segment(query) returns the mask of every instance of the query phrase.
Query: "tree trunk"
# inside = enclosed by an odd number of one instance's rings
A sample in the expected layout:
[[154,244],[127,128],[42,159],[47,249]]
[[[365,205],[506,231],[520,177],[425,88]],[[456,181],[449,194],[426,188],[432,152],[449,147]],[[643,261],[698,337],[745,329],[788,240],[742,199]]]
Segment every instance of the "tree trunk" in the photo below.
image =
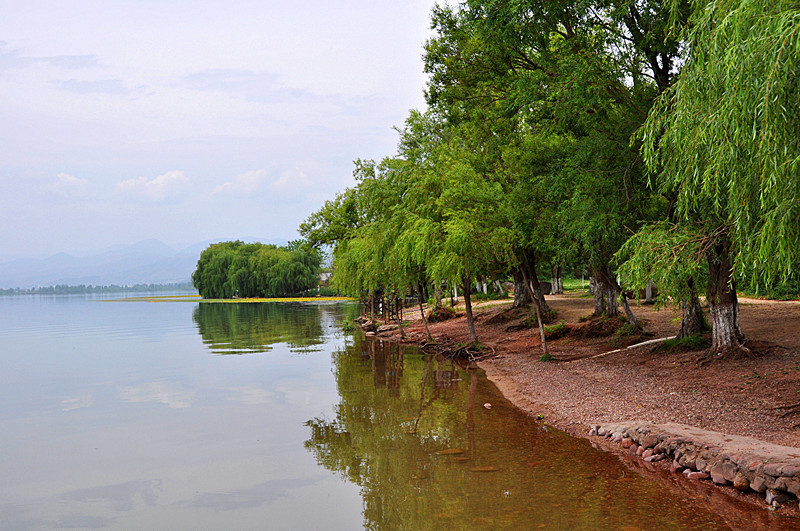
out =
[[593,281],[594,309],[594,316],[606,315],[606,288],[604,283],[598,274],[594,273],[592,277]]
[[604,283],[606,294],[607,303],[606,306],[606,316],[611,317],[616,317],[619,315],[618,306],[618,294],[616,290],[613,286],[608,283]]
[[606,314],[610,317],[614,317],[618,316],[617,299],[618,296],[628,321],[636,332],[641,332],[642,328],[638,320],[628,304],[627,296],[626,292],[611,273],[610,269],[606,266],[601,272],[603,279],[603,283],[607,290],[607,302]]
[[434,291],[435,307],[437,309],[442,307],[441,302],[442,296],[441,281],[435,283]]
[[681,339],[702,333],[708,328],[703,313],[697,293],[693,278],[689,278],[689,283],[690,293],[689,300],[682,303],[682,313],[681,328],[676,338]]
[[515,270],[512,274],[514,281],[514,301],[513,308],[519,308],[531,303],[533,301],[530,290],[526,286],[523,274],[520,270]]
[[424,311],[423,302],[423,292],[421,283],[417,283],[418,302],[421,319],[422,319],[428,340],[429,342],[433,342],[432,338]]
[[471,303],[471,283],[469,277],[464,276],[463,281],[464,297],[467,321],[469,333],[469,340],[471,344],[477,342],[477,337]]
[[736,354],[746,354],[750,351],[743,346],[744,338],[740,324],[738,302],[736,291],[735,281],[732,275],[732,265],[730,259],[730,251],[731,243],[724,237],[706,252],[706,256],[709,267],[709,280],[707,293],[712,323],[712,342],[711,351],[719,355]]
[[536,297],[534,287],[532,280],[523,268],[521,271],[525,280],[525,284],[529,291],[536,310],[537,319],[542,347],[543,355],[548,355],[548,350],[546,340],[546,335],[544,330],[543,313],[538,297]]
[[561,277],[562,275],[562,265],[555,265],[551,264],[551,294],[563,294],[563,285]]
[[526,283],[530,285],[533,295],[533,299],[538,302],[538,308],[546,319],[552,312],[545,298],[539,281],[536,275],[536,270],[535,265],[522,266],[522,270]]
[[649,304],[653,302],[653,292],[652,287],[653,289],[652,281],[648,280],[647,282],[645,291],[646,303]]

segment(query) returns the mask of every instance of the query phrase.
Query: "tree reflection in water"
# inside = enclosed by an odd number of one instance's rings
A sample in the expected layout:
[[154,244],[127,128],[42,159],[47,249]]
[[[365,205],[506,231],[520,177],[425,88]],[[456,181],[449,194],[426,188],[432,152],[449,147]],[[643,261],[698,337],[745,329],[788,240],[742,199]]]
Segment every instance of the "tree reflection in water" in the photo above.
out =
[[323,326],[331,326],[335,320],[327,305],[308,303],[268,303],[200,303],[193,312],[193,319],[204,342],[216,354],[237,354],[267,352],[277,343],[287,343],[292,351],[300,352],[318,350],[314,348],[323,343]]
[[[621,465],[619,459],[595,450],[586,441],[571,438],[517,411],[477,369],[466,369],[444,358],[428,356],[416,349],[357,337],[353,346],[333,353],[333,369],[340,396],[333,419],[315,418],[307,422],[311,435],[305,444],[321,465],[362,488],[364,526],[369,529],[498,528],[573,528],[588,529],[622,527],[661,528],[717,528],[724,525],[719,517],[696,505],[687,505],[684,498]],[[492,402],[492,409],[483,408],[484,402]]]

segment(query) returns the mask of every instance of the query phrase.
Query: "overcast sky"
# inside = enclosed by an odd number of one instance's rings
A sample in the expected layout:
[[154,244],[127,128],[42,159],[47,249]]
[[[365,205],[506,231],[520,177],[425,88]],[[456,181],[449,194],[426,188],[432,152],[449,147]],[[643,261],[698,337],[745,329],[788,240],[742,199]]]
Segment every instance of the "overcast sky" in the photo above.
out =
[[392,126],[401,126],[410,108],[423,108],[422,45],[430,35],[429,14],[436,0],[349,0],[343,3],[326,0],[232,0],[26,1],[0,0],[0,262],[21,257],[41,257],[63,251],[81,253],[155,237],[174,246],[211,239],[259,237],[275,240],[295,239],[298,224],[337,192],[352,184],[352,161],[356,158],[380,158],[394,153],[398,137]]

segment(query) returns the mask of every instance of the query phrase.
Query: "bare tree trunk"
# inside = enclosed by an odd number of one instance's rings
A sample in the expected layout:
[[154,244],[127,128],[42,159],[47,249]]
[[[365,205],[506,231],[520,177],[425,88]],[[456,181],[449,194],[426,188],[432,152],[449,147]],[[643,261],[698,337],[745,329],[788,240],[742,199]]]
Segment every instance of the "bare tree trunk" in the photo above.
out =
[[593,282],[594,290],[593,288],[594,302],[594,316],[606,315],[606,288],[604,283],[599,274],[593,273]]
[[725,237],[709,249],[706,253],[709,269],[709,280],[707,293],[712,323],[712,342],[711,351],[718,354],[740,353],[745,354],[750,352],[743,345],[745,339],[740,326],[738,300],[735,283],[732,273],[732,265],[730,259],[730,250],[731,244]]
[[611,273],[607,266],[602,272],[603,280],[608,292],[608,300],[607,315],[610,317],[616,317],[618,314],[617,301],[617,295],[619,295],[619,300],[622,306],[628,321],[636,333],[643,330],[638,320],[628,304],[627,294]]
[[[546,339],[546,335],[544,330],[543,313],[539,300],[535,295],[533,283],[531,279],[523,267],[521,271],[527,287],[533,300],[536,311],[538,325],[542,347],[543,355],[547,355],[548,351]],[[534,275],[535,277],[535,270]]]
[[427,337],[429,342],[433,341],[424,311],[423,302],[423,294],[421,282],[417,284],[418,302],[419,308],[422,321],[423,322]]
[[437,309],[442,307],[441,302],[442,296],[441,281],[439,281],[434,283],[434,290],[435,308]]
[[546,300],[540,283],[536,274],[536,269],[535,264],[531,265],[530,264],[521,267],[525,280],[525,283],[529,285],[532,290],[532,299],[538,303],[538,306],[544,317],[549,316],[552,312]]
[[689,300],[682,303],[682,310],[681,328],[676,338],[681,339],[702,333],[708,328],[696,290],[694,279],[690,277],[689,282],[690,295]]
[[557,265],[551,264],[551,294],[563,294],[562,271],[562,265]]
[[522,272],[516,269],[512,274],[514,281],[514,302],[513,307],[516,308],[523,307],[532,302],[532,298],[530,290],[526,287],[526,283]]
[[469,333],[469,341],[474,344],[477,340],[471,302],[471,283],[468,276],[463,276],[462,281],[463,285],[466,314]]

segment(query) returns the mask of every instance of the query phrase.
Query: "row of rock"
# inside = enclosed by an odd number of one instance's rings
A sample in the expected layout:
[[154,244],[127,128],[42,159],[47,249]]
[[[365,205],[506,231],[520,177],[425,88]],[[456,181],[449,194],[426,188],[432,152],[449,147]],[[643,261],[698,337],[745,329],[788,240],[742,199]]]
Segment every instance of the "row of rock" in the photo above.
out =
[[775,445],[745,437],[731,436],[676,424],[658,426],[629,424],[593,425],[589,433],[593,436],[605,437],[619,444],[629,452],[649,462],[671,459],[670,469],[676,473],[683,473],[688,479],[701,480],[709,479],[719,485],[728,485],[741,491],[751,490],[765,495],[767,503],[775,507],[781,504],[800,498],[800,449]]

